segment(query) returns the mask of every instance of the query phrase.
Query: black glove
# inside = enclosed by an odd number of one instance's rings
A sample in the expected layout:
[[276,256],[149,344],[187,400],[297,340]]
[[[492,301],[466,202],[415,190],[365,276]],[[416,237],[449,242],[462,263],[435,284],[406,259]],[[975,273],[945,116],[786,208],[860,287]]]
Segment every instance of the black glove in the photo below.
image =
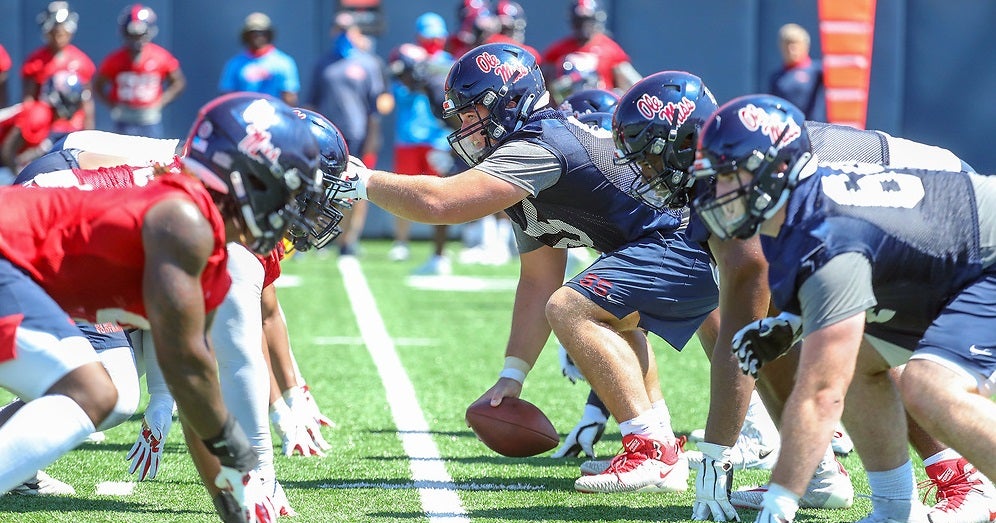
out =
[[214,438],[203,440],[210,453],[218,457],[221,465],[244,473],[254,468],[258,462],[258,455],[252,447],[246,435],[230,414],[223,426],[220,435]]
[[800,338],[802,327],[801,317],[786,313],[782,313],[775,317],[765,318],[749,324],[737,332],[732,339],[732,349],[739,361],[739,365],[744,374],[748,374],[756,378],[758,370],[766,363],[772,361],[786,352]]

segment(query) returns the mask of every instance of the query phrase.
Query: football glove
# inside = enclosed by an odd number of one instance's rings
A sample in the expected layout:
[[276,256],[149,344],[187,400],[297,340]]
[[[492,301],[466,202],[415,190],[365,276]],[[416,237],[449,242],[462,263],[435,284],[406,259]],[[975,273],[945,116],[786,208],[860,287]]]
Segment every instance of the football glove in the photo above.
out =
[[791,523],[794,519],[796,513],[798,509],[798,497],[794,494],[778,484],[770,483],[767,490],[763,496],[761,509],[755,520],[755,523]]
[[282,452],[284,456],[290,456],[296,453],[305,456],[325,456],[323,452],[309,432],[305,424],[305,420],[290,409],[283,398],[278,398],[270,407],[270,419],[282,441]]
[[346,168],[341,175],[342,180],[351,184],[351,188],[338,191],[334,197],[338,200],[346,200],[367,199],[366,184],[371,172],[360,159],[350,155]]
[[740,367],[744,374],[748,374],[756,378],[759,369],[766,363],[774,360],[786,352],[795,343],[800,339],[802,328],[801,318],[784,312],[775,317],[765,318],[749,324],[737,332],[732,339],[732,349],[738,360]]
[[161,460],[166,437],[169,430],[169,424],[164,428],[150,426],[147,418],[143,417],[141,430],[136,441],[126,457],[126,460],[132,460],[128,472],[132,474],[138,473],[138,480],[142,481],[156,477]]
[[242,473],[230,468],[222,466],[215,485],[224,490],[213,499],[218,514],[225,523],[271,523],[277,520],[278,512],[271,498],[265,494],[261,481],[251,473]]
[[301,385],[302,395],[306,403],[306,409],[312,417],[323,427],[335,428],[337,423],[322,414],[312,394],[308,385],[305,384]]
[[558,353],[563,376],[570,380],[572,384],[576,383],[578,381],[587,381],[580,370],[575,364],[563,346],[558,344]]
[[697,444],[704,457],[697,465],[698,469],[695,482],[696,497],[692,508],[692,519],[698,521],[740,521],[740,517],[731,503],[729,498],[733,479],[733,467],[729,458],[730,447],[704,442]]
[[283,392],[283,397],[291,411],[302,421],[307,432],[313,440],[315,445],[323,451],[330,450],[331,446],[321,435],[321,426],[334,426],[333,422],[321,414],[314,399],[305,387],[293,387]]
[[601,438],[604,432],[606,425],[606,420],[593,420],[582,418],[566,437],[563,443],[551,456],[553,458],[576,457],[583,451],[590,458],[595,458],[594,446]]

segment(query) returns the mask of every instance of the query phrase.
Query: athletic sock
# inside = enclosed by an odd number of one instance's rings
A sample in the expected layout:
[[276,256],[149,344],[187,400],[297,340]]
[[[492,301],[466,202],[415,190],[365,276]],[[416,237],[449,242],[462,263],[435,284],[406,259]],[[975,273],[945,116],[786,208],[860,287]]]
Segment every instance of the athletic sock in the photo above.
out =
[[64,395],[46,395],[27,403],[0,428],[0,459],[4,463],[0,475],[0,493],[4,493],[15,487],[83,442],[96,429],[89,417],[75,401]]

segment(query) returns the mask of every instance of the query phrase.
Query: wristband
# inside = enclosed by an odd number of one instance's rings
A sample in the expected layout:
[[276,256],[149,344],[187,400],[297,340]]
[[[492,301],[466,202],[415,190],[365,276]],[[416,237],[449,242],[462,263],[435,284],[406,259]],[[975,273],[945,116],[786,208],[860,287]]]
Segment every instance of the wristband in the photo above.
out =
[[514,380],[522,384],[524,381],[531,367],[525,360],[514,356],[509,356],[505,358],[505,366],[498,376],[501,378],[506,378]]

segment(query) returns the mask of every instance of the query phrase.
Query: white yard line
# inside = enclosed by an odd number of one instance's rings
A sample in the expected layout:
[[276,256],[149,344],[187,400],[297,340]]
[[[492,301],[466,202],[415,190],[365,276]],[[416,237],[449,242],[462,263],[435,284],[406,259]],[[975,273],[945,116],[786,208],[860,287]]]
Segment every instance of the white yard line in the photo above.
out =
[[387,398],[399,436],[409,460],[414,487],[418,489],[423,509],[430,522],[469,522],[470,519],[457,494],[457,487],[446,470],[438,449],[430,435],[428,425],[416,398],[415,390],[396,353],[394,342],[389,335],[356,257],[339,257],[338,264],[348,297],[365,344],[375,364],[386,391]]

